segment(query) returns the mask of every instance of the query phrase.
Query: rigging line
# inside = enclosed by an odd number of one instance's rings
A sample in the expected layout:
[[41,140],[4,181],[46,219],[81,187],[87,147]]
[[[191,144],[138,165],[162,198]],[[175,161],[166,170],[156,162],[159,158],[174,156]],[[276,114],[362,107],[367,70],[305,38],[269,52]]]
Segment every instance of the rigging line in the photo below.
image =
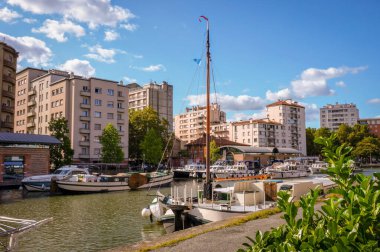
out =
[[214,90],[215,101],[217,105],[218,103],[217,92],[215,80],[214,71],[213,61],[211,61],[211,72],[213,84]]

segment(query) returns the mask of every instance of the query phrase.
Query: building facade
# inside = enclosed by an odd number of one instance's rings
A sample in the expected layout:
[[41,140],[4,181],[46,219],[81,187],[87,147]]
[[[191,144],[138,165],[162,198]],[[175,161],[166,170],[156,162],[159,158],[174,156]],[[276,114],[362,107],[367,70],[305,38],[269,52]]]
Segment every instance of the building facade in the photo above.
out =
[[359,124],[364,125],[368,125],[369,131],[373,134],[379,138],[380,138],[380,118],[366,118],[364,119],[359,119],[358,122]]
[[[292,148],[300,151],[303,155],[307,155],[306,144],[306,127],[305,108],[297,102],[292,100],[280,100],[266,106],[268,120],[276,122],[281,125],[281,130],[278,134],[278,138],[276,140],[276,146],[286,148]],[[277,140],[279,141],[277,144]]]
[[0,132],[13,132],[14,117],[15,103],[15,93],[16,73],[18,52],[13,48],[6,44],[0,41],[0,105]]
[[328,104],[320,108],[320,127],[327,128],[333,131],[337,130],[341,124],[345,124],[349,126],[353,126],[358,122],[359,118],[359,111],[355,104],[352,103],[348,104],[341,104],[335,103],[337,104]]
[[85,78],[64,71],[54,70],[50,70],[46,71],[27,68],[17,73],[17,83],[23,83],[16,87],[16,104],[21,104],[16,108],[15,123],[15,132],[22,133],[50,135],[48,127],[50,120],[62,117],[67,118],[70,134],[71,144],[74,151],[74,162],[100,162],[100,146],[99,138],[105,126],[109,123],[113,124],[118,131],[121,138],[125,161],[128,157],[128,88],[113,81],[96,78]]
[[141,86],[135,83],[128,84],[127,86],[129,90],[129,109],[134,110],[141,110],[147,107],[152,107],[158,114],[161,119],[166,119],[169,124],[169,130],[173,132],[173,86],[164,81],[162,84],[151,83]]
[[[187,144],[203,136],[206,131],[206,106],[194,106],[190,108],[186,108],[186,112],[175,116],[174,124],[175,126],[175,135],[181,140],[183,144]],[[220,105],[214,103],[210,105],[210,121],[211,125],[218,125],[222,124],[226,122],[226,113],[220,110]]]

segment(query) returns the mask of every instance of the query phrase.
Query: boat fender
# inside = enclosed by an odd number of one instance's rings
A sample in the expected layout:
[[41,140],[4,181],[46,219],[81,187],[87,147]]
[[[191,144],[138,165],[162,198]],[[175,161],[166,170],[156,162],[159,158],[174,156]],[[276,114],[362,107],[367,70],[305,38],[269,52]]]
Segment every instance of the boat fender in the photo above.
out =
[[149,217],[151,215],[151,211],[150,211],[149,207],[147,207],[143,209],[141,213],[142,217]]

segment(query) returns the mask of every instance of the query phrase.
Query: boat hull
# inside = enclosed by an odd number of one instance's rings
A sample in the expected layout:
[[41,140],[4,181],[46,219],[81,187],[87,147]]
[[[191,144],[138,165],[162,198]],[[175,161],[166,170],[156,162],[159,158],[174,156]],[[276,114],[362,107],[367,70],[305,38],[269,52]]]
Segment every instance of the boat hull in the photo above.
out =
[[273,180],[274,179],[293,178],[308,177],[310,174],[310,172],[304,171],[280,171],[276,172],[272,172],[270,173]]
[[47,181],[45,182],[22,182],[22,186],[28,191],[31,192],[45,192],[50,190],[51,181]]
[[236,211],[220,210],[203,207],[194,206],[194,208],[189,211],[189,215],[199,221],[203,223],[213,222],[218,221],[224,220],[228,218],[238,216],[249,212],[247,211]]
[[89,193],[104,192],[120,191],[129,190],[130,188],[127,182],[79,182],[61,181],[57,181],[58,187],[65,192]]

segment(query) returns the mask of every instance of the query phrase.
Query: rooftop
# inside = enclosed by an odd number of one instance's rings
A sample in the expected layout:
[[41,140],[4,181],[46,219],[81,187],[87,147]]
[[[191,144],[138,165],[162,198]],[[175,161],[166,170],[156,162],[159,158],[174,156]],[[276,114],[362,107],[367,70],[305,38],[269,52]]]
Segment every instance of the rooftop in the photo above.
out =
[[0,145],[7,144],[42,144],[47,145],[62,144],[59,140],[54,137],[46,135],[26,134],[16,133],[0,132]]

